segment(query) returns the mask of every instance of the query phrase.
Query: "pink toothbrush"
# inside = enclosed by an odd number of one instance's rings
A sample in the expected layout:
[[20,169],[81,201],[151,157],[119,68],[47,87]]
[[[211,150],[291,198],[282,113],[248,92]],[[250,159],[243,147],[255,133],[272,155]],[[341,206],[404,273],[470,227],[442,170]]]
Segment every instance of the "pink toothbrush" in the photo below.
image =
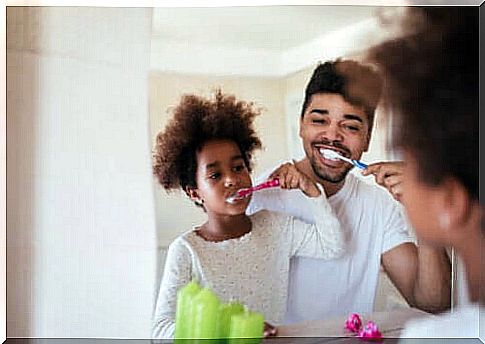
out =
[[230,196],[226,199],[226,202],[231,203],[233,203],[237,201],[247,197],[253,193],[255,191],[257,191],[265,189],[279,186],[280,184],[278,179],[274,179],[267,181],[252,187],[241,189],[239,190],[234,194]]

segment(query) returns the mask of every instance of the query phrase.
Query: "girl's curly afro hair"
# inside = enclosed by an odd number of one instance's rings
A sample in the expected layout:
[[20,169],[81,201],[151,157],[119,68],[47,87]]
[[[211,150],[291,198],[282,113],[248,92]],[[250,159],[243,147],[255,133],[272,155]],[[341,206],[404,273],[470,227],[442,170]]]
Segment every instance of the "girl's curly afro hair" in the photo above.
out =
[[196,188],[196,172],[197,166],[196,153],[206,141],[217,139],[228,139],[234,141],[240,149],[247,168],[251,171],[251,159],[253,150],[261,147],[261,143],[253,127],[253,119],[260,114],[260,110],[254,108],[252,103],[236,100],[235,96],[223,94],[219,89],[211,100],[194,95],[184,95],[178,105],[174,110],[173,117],[164,130],[157,135],[153,156],[153,173],[166,191],[180,188],[185,191],[187,187]]

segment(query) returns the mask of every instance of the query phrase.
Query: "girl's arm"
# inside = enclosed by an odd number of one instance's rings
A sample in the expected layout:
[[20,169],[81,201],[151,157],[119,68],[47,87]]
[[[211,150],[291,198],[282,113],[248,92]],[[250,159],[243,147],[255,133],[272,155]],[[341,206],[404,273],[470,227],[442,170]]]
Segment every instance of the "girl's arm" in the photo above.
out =
[[340,223],[334,214],[326,197],[322,186],[318,184],[321,195],[317,197],[309,197],[309,204],[312,208],[312,213],[314,214],[315,224],[309,224],[290,216],[288,222],[288,234],[290,238],[290,256],[301,256],[324,259],[332,259],[340,257],[344,251],[344,241],[343,234]]
[[154,314],[153,321],[152,338],[160,339],[165,338],[169,339],[174,337],[175,323],[175,318],[177,291],[191,280],[191,262],[190,255],[182,240],[177,239],[169,246],[167,254],[165,266],[159,292],[156,308]]
[[281,188],[286,189],[299,189],[310,199],[309,205],[314,216],[315,224],[307,224],[291,216],[285,226],[290,245],[289,250],[290,256],[302,256],[326,259],[331,259],[339,257],[343,252],[344,241],[340,223],[334,214],[326,197],[323,187],[315,182],[302,172],[293,163],[287,163],[280,166],[269,178],[279,178]]

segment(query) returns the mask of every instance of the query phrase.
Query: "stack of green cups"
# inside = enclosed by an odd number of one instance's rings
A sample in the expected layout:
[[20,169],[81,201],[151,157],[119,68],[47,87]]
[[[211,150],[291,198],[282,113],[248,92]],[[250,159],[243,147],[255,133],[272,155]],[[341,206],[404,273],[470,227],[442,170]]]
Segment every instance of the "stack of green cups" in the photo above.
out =
[[193,299],[192,311],[193,323],[193,338],[202,339],[213,339],[217,338],[216,328],[220,303],[216,295],[210,290],[204,287]]
[[264,318],[262,314],[249,311],[241,304],[237,302],[221,303],[216,295],[209,288],[201,288],[197,282],[192,281],[178,291],[177,296],[177,301],[175,329],[175,334],[174,339],[178,340],[183,339],[224,339],[229,338],[231,343],[247,343],[254,344],[260,342],[263,336],[264,324]]
[[177,292],[177,302],[176,311],[175,328],[175,332],[174,339],[187,339],[194,338],[192,332],[193,326],[192,322],[193,318],[192,313],[192,306],[194,297],[200,292],[201,288],[195,281],[191,281]]
[[243,305],[237,302],[231,302],[229,303],[225,303],[220,305],[217,324],[217,334],[218,338],[229,338],[230,334],[231,324],[231,320],[234,315],[241,313],[245,310]]
[[247,310],[242,313],[233,315],[231,318],[230,332],[229,336],[231,344],[238,344],[242,343],[247,344],[256,344],[260,342],[263,336],[264,326],[264,319],[263,314]]

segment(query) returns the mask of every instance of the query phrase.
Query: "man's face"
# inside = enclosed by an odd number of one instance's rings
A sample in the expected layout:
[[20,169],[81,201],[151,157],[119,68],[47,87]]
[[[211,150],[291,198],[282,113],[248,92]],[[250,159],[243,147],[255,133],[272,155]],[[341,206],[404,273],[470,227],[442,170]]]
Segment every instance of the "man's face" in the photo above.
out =
[[363,107],[352,105],[345,101],[341,95],[332,93],[319,93],[313,95],[300,122],[300,134],[306,155],[309,160],[316,178],[337,184],[344,179],[353,166],[347,162],[330,160],[323,157],[321,150],[328,149],[336,151],[342,155],[352,159],[360,159],[363,152],[367,151],[370,137],[369,132],[369,122]]

